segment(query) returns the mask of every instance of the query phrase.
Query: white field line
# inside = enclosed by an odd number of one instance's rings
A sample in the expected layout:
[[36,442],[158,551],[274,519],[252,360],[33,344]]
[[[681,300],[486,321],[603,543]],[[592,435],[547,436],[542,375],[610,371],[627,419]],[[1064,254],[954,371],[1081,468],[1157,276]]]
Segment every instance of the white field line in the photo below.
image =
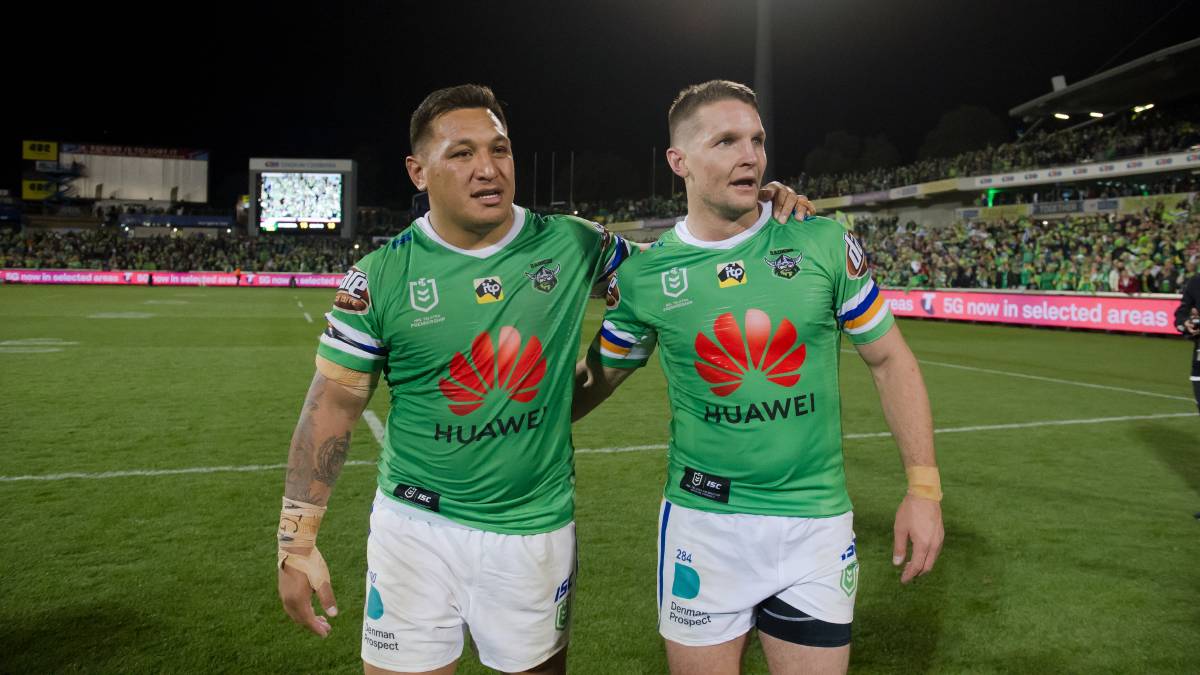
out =
[[381,421],[373,411],[369,410],[365,410],[361,416],[370,429],[378,445],[382,448],[384,441],[384,427]]
[[[1027,379],[1045,382],[1116,391],[1154,397],[1193,402],[1193,398],[1187,397],[1106,385],[1034,375],[1016,372],[982,368],[950,363],[917,359],[920,364],[944,367],[969,371]],[[841,349],[845,353],[858,353],[852,349]]]
[[66,341],[59,338],[28,338],[22,339],[0,341],[0,353],[13,353],[20,354],[61,352],[63,346],[75,346],[80,342]]
[[[1035,422],[969,426],[933,430],[935,434],[977,432],[982,431],[1005,430],[1059,426],[1081,425],[1187,417],[1196,417],[1198,413],[1190,412],[1184,413],[1172,413],[1065,420],[1052,420]],[[875,432],[873,433],[847,434],[843,437],[850,440],[888,437],[892,436],[891,432]]]
[[0,353],[13,354],[51,353],[64,351],[63,349],[54,347],[18,347],[0,346]]
[[[239,472],[255,472],[285,469],[287,464],[215,466],[174,469],[132,470],[91,473],[70,473],[14,476],[0,476],[0,482],[57,481],[72,479],[101,479],[110,478]],[[1188,417],[1196,417],[1196,412],[1065,420],[1054,420],[1022,423],[972,426],[936,429],[934,433],[967,433],[984,431],[1022,429],[1042,427],[1093,424]],[[577,449],[575,454],[607,454],[666,449],[664,444],[618,447],[586,448]],[[378,441],[382,438],[382,425],[375,414],[368,411],[363,416]],[[849,440],[890,437],[890,431],[844,435]],[[377,462],[364,460],[346,461],[345,466],[373,466]]]

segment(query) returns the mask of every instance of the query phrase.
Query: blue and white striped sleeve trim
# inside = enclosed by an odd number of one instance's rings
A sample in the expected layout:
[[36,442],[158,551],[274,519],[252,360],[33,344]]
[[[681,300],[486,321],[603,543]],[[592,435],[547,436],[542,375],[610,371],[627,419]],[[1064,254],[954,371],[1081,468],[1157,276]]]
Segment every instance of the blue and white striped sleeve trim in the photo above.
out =
[[631,244],[626,240],[618,235],[613,234],[613,253],[606,263],[600,276],[596,281],[599,282],[606,282],[612,275],[623,261],[629,256]]
[[330,313],[326,313],[327,328],[320,337],[320,342],[329,347],[338,350],[355,357],[370,360],[381,360],[386,357],[387,351],[382,342],[370,335],[352,327],[335,317]]
[[620,330],[610,321],[603,322],[599,337],[599,348],[602,356],[613,359],[636,361],[642,361],[648,358],[656,342],[656,337],[652,334],[640,339],[625,331]]
[[837,315],[838,321],[842,323],[843,330],[850,335],[854,335],[866,333],[873,329],[886,319],[890,312],[885,301],[873,279],[868,279],[863,288],[854,296],[842,305]]

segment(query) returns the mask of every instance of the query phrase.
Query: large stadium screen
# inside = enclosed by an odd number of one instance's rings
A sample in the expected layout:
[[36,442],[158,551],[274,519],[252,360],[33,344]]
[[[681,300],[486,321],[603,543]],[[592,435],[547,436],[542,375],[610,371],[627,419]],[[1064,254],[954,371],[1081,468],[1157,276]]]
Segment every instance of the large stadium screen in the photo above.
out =
[[262,232],[329,233],[338,233],[343,225],[344,199],[344,186],[343,175],[338,173],[263,172],[259,177],[257,193],[258,207],[258,226]]

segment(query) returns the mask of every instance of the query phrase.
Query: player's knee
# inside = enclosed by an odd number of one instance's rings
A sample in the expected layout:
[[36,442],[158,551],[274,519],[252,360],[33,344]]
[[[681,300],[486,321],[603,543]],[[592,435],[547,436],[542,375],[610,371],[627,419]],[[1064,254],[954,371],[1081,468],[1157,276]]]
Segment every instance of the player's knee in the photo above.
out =
[[755,609],[755,623],[759,631],[780,640],[799,645],[817,647],[841,647],[849,644],[851,640],[851,623],[842,624],[826,622],[811,616],[776,597],[771,597]]

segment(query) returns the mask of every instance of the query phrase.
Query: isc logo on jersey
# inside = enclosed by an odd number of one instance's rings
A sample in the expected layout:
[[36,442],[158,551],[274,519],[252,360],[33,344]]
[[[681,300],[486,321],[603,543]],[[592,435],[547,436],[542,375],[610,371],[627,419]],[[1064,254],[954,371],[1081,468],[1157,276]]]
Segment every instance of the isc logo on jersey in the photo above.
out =
[[491,276],[493,277],[479,278],[474,280],[474,285],[477,303],[482,304],[490,303],[499,301],[504,299],[502,282],[500,276]]
[[356,267],[352,267],[341,282],[335,295],[334,304],[337,308],[345,312],[355,314],[366,314],[370,306],[370,299],[367,274]]
[[716,266],[717,272],[718,284],[720,288],[725,288],[745,284],[747,280],[747,273],[742,259],[737,261],[721,263]]

